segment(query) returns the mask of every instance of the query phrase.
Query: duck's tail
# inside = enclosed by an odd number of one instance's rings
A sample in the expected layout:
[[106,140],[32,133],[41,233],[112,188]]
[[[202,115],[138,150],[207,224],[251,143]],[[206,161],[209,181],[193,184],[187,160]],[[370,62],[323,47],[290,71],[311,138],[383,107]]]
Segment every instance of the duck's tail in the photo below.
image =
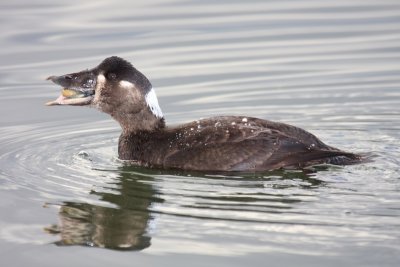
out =
[[342,165],[351,165],[369,162],[371,162],[371,156],[370,156],[366,154],[358,154],[346,152],[338,150],[339,151],[325,151],[327,152],[325,156],[317,160],[312,160],[308,162],[307,161],[307,165],[323,164]]
[[355,154],[347,154],[346,152],[346,155],[341,155],[329,157],[324,160],[326,164],[339,165],[349,165],[358,164],[364,162],[365,160],[363,156]]
[[325,164],[340,165],[351,165],[358,164],[371,161],[364,155],[351,153],[338,150],[320,150],[313,153],[304,153],[301,157],[298,153],[297,157],[286,158],[282,167],[289,167],[296,166],[301,168],[310,166],[315,165]]

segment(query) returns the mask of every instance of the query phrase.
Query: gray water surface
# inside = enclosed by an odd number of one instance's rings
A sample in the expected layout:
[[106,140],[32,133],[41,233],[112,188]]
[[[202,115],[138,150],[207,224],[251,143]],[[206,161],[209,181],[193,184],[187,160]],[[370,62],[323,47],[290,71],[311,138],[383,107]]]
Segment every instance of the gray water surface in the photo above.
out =
[[[228,1],[179,1],[157,0],[135,1],[20,1],[0,3],[0,178],[0,262],[2,266],[313,266],[400,266],[400,2],[396,0],[374,1],[370,0]],[[102,59],[112,55],[123,56],[149,77],[155,88],[168,125],[216,115],[243,115],[284,122],[309,130],[330,145],[350,151],[371,154],[374,162],[344,167],[324,166],[308,170],[224,175],[212,173],[171,172],[127,166],[117,159],[117,144],[120,128],[111,118],[93,109],[76,107],[45,107],[44,103],[58,96],[60,88],[44,80],[47,76],[65,74],[96,66]]]

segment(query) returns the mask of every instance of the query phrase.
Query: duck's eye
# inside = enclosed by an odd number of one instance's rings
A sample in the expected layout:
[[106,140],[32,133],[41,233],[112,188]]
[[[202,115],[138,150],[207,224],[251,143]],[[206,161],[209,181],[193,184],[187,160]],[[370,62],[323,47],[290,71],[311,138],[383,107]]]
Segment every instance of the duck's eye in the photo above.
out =
[[88,79],[84,82],[82,86],[85,88],[92,88],[94,84],[94,80],[90,78],[91,79]]
[[116,74],[114,73],[108,73],[107,75],[108,79],[113,80],[117,79],[116,78]]

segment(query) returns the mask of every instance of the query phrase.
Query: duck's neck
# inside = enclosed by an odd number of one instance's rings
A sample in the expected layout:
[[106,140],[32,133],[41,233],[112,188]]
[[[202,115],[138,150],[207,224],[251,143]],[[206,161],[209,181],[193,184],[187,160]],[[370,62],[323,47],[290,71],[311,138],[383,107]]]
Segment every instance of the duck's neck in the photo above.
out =
[[146,143],[152,139],[160,133],[165,130],[165,122],[164,118],[158,118],[155,120],[132,120],[132,124],[122,128],[123,130],[119,138],[118,151],[119,159],[126,160],[135,160],[139,161],[144,160],[144,155],[146,151]]
[[165,128],[165,122],[164,118],[158,118],[153,115],[146,112],[138,112],[140,113],[128,114],[116,114],[111,117],[118,121],[122,129],[122,134],[127,135],[134,135],[141,132],[149,132],[158,131]]
[[129,160],[135,160],[140,159],[141,152],[145,150],[143,144],[148,141],[151,137],[163,131],[165,127],[165,121],[154,90],[148,81],[147,88],[140,84],[139,89],[136,85],[126,81],[121,81],[119,86],[129,92],[126,96],[125,101],[121,101],[118,109],[112,108],[107,112],[120,124],[122,131],[119,141],[119,148],[118,150],[120,159]]
[[[124,135],[133,135],[138,132],[147,131],[151,132],[153,131],[157,131],[165,127],[165,122],[163,114],[159,105],[156,94],[153,88],[149,84],[149,88],[140,90],[148,91],[144,95],[132,93],[141,91],[137,89],[132,91],[132,88],[136,88],[136,85],[125,81],[120,82],[121,87],[128,89],[131,94],[127,94],[127,101],[123,101],[117,109],[112,109],[107,112],[120,124]],[[131,104],[132,102],[137,104]]]

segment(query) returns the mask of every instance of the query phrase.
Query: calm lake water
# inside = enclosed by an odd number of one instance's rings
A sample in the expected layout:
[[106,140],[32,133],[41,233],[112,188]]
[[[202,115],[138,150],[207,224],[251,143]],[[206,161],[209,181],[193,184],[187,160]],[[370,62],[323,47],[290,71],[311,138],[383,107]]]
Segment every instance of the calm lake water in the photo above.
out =
[[[385,0],[214,1],[82,1],[16,0],[0,4],[0,205],[0,264],[4,266],[400,266],[400,1]],[[76,107],[45,107],[44,103],[58,96],[60,88],[44,80],[47,76],[64,74],[96,66],[103,58],[115,55],[128,59],[152,80],[168,124],[174,124],[219,114],[247,115],[294,124],[312,132],[330,145],[358,153],[371,153],[374,162],[343,167],[323,167],[302,171],[286,171],[224,176],[211,173],[183,173],[144,169],[126,166],[117,160],[117,144],[120,128],[111,118],[93,109]]]

